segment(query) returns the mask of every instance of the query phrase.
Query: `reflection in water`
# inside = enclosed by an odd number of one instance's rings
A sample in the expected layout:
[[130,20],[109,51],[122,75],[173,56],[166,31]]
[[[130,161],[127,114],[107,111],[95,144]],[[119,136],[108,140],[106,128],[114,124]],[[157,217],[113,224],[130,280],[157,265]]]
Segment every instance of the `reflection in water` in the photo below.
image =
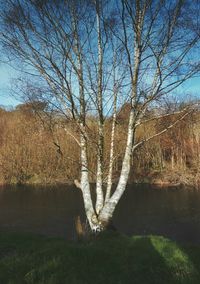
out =
[[[176,240],[192,242],[200,242],[200,192],[196,191],[180,189],[154,189],[146,185],[135,186],[129,186],[118,206],[114,215],[114,224],[118,230],[129,235],[138,234],[156,234],[166,236]],[[75,227],[75,220],[79,215],[83,222],[85,218],[82,199],[80,191],[73,187],[68,186],[50,187],[37,187],[25,186],[15,187],[7,186],[0,188],[0,231],[6,230],[31,232],[55,236],[61,236],[70,239],[76,238]]]

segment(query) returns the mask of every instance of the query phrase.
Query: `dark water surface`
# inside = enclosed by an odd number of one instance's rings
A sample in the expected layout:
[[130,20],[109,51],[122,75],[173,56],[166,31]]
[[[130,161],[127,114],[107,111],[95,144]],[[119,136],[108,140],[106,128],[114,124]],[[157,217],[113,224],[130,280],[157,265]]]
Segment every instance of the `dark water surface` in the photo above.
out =
[[[133,185],[128,188],[117,207],[114,216],[114,224],[117,229],[122,232],[131,235],[138,235],[154,234],[166,236],[172,239],[185,242],[200,243],[200,191],[188,189],[173,188],[165,189],[156,189],[150,186],[144,185],[137,186]],[[32,232],[52,236],[61,236],[71,240],[76,238],[75,228],[74,224],[76,217],[80,215],[82,220],[85,221],[82,198],[79,190],[71,186],[43,187],[19,186],[18,187],[6,186],[0,188],[0,231]]]

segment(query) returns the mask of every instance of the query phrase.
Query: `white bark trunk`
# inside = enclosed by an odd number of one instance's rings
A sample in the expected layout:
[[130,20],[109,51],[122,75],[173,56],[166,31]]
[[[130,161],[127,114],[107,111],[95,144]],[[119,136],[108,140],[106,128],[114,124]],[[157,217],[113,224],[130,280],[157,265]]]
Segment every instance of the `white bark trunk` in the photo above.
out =
[[119,181],[117,187],[115,191],[111,197],[105,204],[99,215],[99,220],[101,220],[102,224],[106,224],[105,225],[109,223],[113,215],[114,210],[120,199],[125,190],[128,180],[128,178],[130,170],[131,157],[132,153],[132,149],[134,134],[134,127],[133,129],[134,123],[134,119],[135,119],[133,110],[132,112],[131,110],[129,121],[128,131],[127,142],[125,153],[123,161],[122,168]]
[[85,109],[86,105],[84,91],[84,81],[83,72],[82,51],[80,46],[79,36],[77,30],[77,18],[74,16],[73,22],[75,43],[75,52],[77,56],[78,62],[78,70],[77,68],[79,85],[80,105],[80,130],[81,132],[80,137],[81,159],[81,179],[80,186],[82,193],[84,203],[85,211],[91,230],[94,231],[98,230],[99,226],[97,217],[94,208],[92,200],[91,195],[89,180],[88,166],[87,149],[86,131],[85,128],[86,111]]
[[116,114],[114,118],[113,116],[112,130],[111,135],[110,156],[109,170],[108,174],[107,187],[105,199],[105,204],[109,199],[111,194],[112,182],[113,165],[114,148],[114,140],[115,130],[115,126]]
[[135,116],[137,104],[136,100],[137,98],[137,88],[139,72],[141,53],[141,30],[142,24],[140,16],[140,3],[138,0],[136,3],[136,12],[138,16],[137,19],[137,28],[135,33],[134,52],[134,71],[132,79],[132,85],[131,106],[131,110],[129,118],[128,130],[126,147],[120,176],[119,181],[117,187],[115,191],[111,197],[105,204],[99,215],[99,219],[102,223],[104,225],[108,224],[112,218],[115,209],[120,199],[126,188],[130,171],[131,160],[131,156],[133,151],[133,143],[135,131],[135,123],[136,125]]
[[90,187],[89,180],[88,170],[87,157],[87,153],[85,137],[81,133],[81,187],[83,198],[86,215],[90,225],[90,226],[92,230],[95,225],[92,221],[94,218],[95,214],[91,197]]
[[109,167],[107,183],[107,187],[105,199],[105,204],[109,199],[111,194],[112,182],[113,167],[114,151],[114,140],[115,136],[116,118],[116,110],[117,94],[117,90],[114,89],[114,109],[112,125],[111,135],[110,152],[110,156]]
[[103,60],[103,56],[101,34],[100,13],[100,5],[99,0],[96,0],[96,22],[97,26],[98,42],[98,83],[97,98],[98,114],[99,118],[98,123],[98,143],[97,164],[97,170],[96,191],[96,213],[99,214],[99,213],[102,208],[104,203],[103,188],[103,145],[104,141],[103,120],[103,116],[102,95],[102,76]]
[[99,213],[102,208],[104,203],[103,190],[103,177],[102,164],[103,160],[102,157],[102,153],[101,149],[98,150],[97,165],[97,172],[96,189],[96,213],[99,214]]

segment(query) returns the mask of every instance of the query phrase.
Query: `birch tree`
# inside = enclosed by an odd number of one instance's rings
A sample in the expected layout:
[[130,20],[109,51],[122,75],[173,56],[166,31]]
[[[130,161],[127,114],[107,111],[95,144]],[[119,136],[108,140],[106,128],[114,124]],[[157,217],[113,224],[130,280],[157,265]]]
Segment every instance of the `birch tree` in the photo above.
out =
[[[148,136],[141,140],[137,140],[137,128],[146,121],[147,110],[159,108],[158,116],[162,115],[162,100],[173,94],[174,90],[199,71],[199,63],[197,55],[199,43],[198,9],[195,2],[179,0],[174,1],[140,0],[119,0],[115,1],[97,0],[75,0],[71,1],[41,0],[9,0],[1,4],[1,42],[8,56],[17,68],[20,63],[27,77],[34,83],[34,92],[29,92],[28,97],[47,102],[68,119],[72,120],[79,134],[79,140],[75,139],[80,148],[80,178],[74,182],[82,192],[86,215],[92,231],[100,231],[105,229],[111,221],[116,207],[126,188],[131,167],[131,159],[136,149],[145,143],[167,131],[194,110],[195,106],[186,107],[176,115],[176,120],[152,136]],[[120,175],[117,183],[112,190],[114,156],[117,113],[124,103],[129,104],[130,108],[127,130],[126,143]],[[104,149],[105,139],[104,124],[109,118],[112,122],[109,160],[105,162]],[[88,147],[90,143],[96,149],[97,163],[95,169],[88,169]],[[92,202],[89,176],[91,171],[96,174],[96,202]],[[95,116],[97,128],[97,139],[93,140],[89,130],[89,115]]]

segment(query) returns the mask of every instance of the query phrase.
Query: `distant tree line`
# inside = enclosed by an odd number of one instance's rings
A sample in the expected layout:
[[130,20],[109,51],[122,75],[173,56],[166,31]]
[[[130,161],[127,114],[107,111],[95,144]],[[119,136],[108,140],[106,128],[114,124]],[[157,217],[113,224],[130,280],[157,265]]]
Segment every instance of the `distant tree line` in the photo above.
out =
[[[59,116],[55,113],[50,115],[50,113],[44,111],[46,106],[38,103],[34,104],[27,103],[18,106],[13,110],[7,111],[1,107],[0,112],[0,183],[64,183],[71,182],[79,176],[80,167],[79,146],[74,140],[78,135],[76,128],[71,121],[66,122],[64,117]],[[199,183],[200,148],[200,113],[196,112],[188,116],[167,132],[140,147],[132,158],[129,182],[136,181],[141,182],[180,183],[191,184],[195,185]],[[114,181],[117,181],[121,167],[126,140],[126,130],[124,126],[127,122],[127,104],[117,113],[116,126],[116,143],[114,149],[114,154],[113,171]],[[171,123],[176,119],[176,115],[167,115],[155,120],[150,120],[151,114],[149,114],[149,118],[138,128],[137,135],[137,139],[143,139],[159,131],[163,126]],[[105,124],[105,145],[104,166],[108,171],[109,149],[109,145],[112,123],[111,119],[108,118]],[[88,126],[94,142],[98,133],[97,122],[96,118],[91,116],[88,120]],[[89,169],[95,169],[96,163],[96,155],[92,143],[89,149]],[[90,181],[95,182],[95,174],[90,170]],[[107,173],[105,170],[104,182],[106,182]]]

